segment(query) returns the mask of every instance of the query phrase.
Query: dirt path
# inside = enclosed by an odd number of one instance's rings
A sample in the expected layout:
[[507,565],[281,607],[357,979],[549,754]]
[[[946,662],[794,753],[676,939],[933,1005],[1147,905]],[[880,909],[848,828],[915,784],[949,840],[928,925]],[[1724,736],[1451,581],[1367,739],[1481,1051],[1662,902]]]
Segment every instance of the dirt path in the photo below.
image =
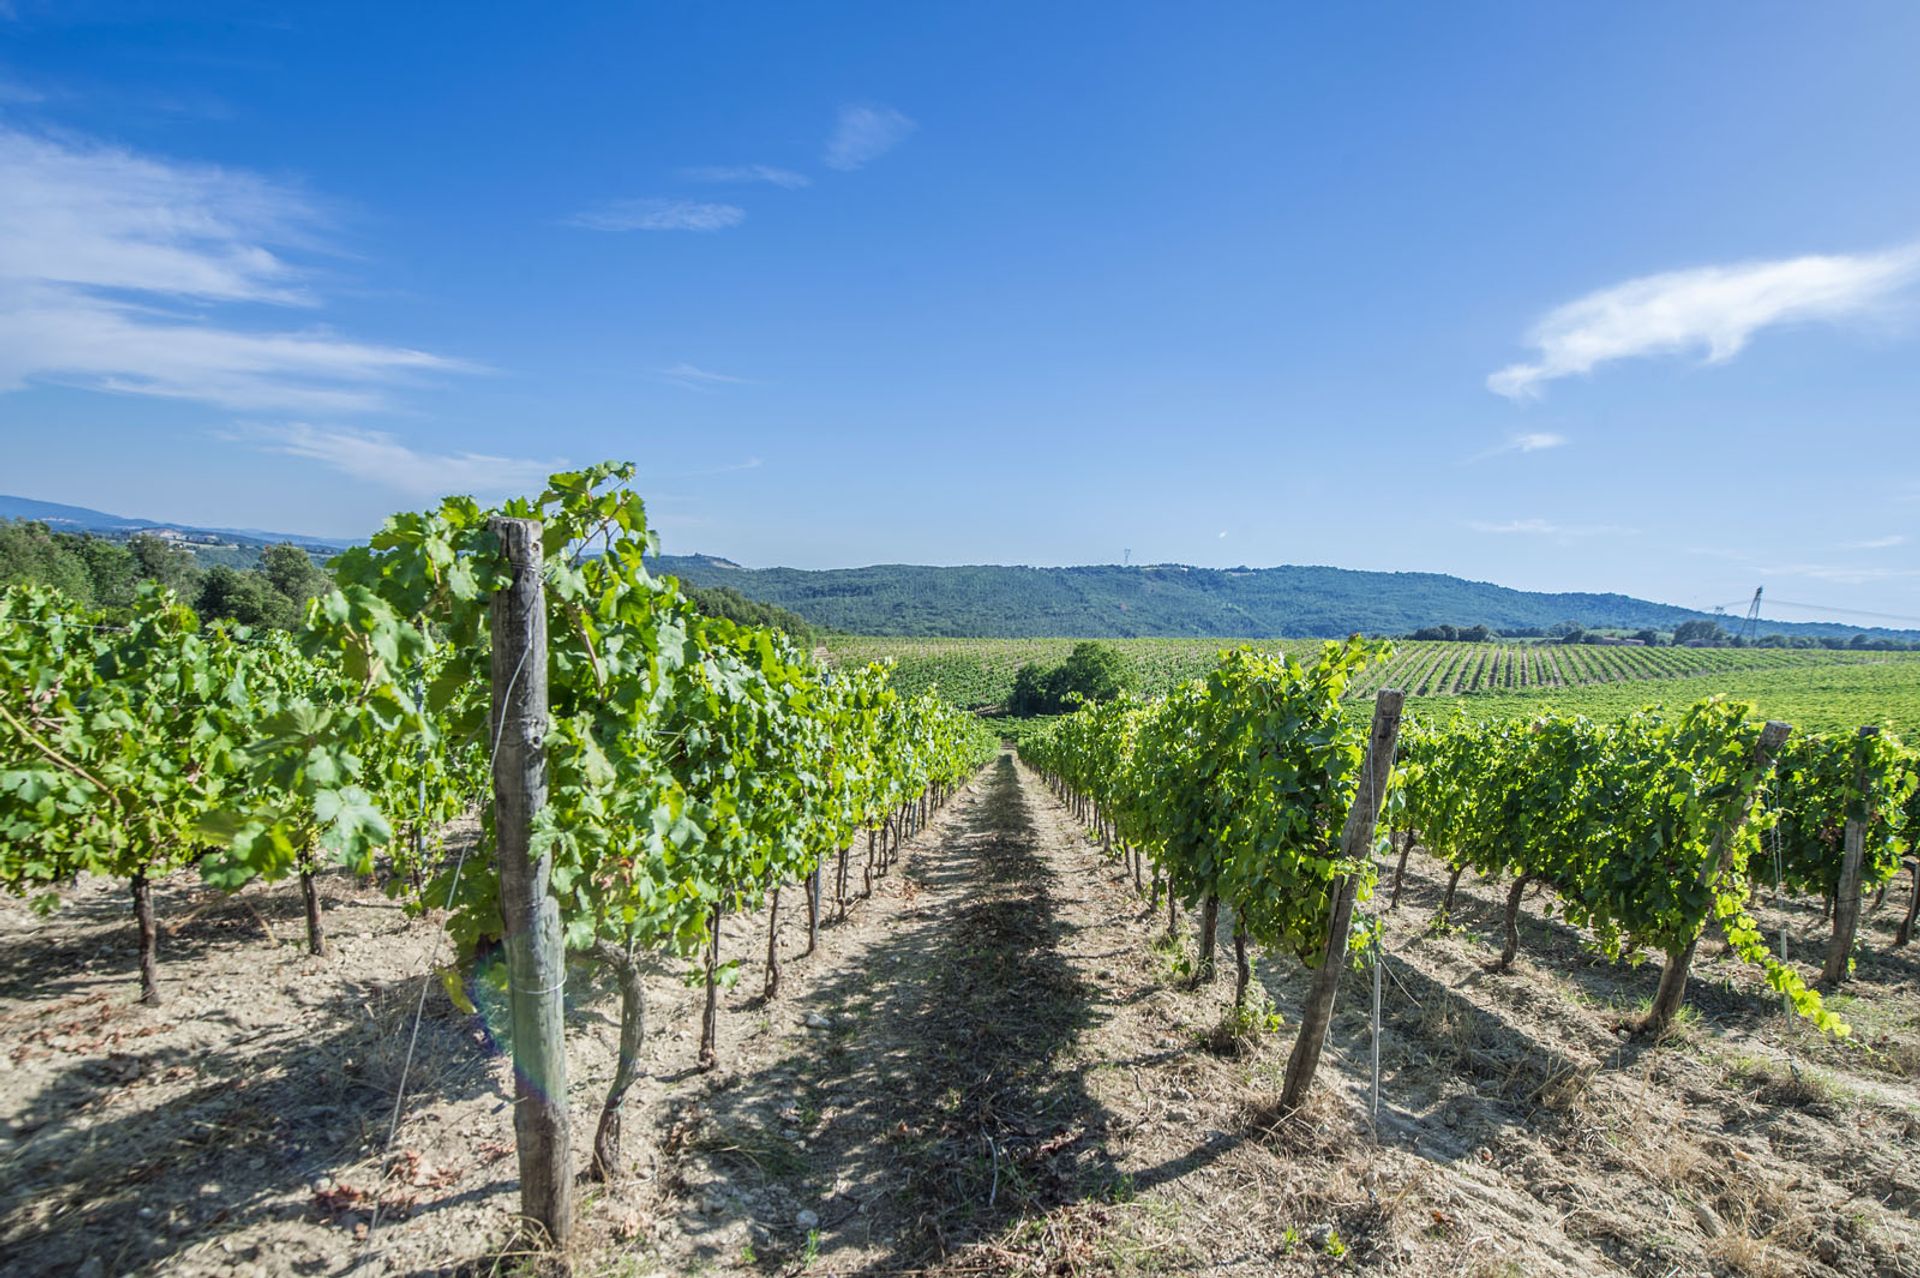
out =
[[1074,839],[1049,801],[1042,801],[1005,755],[957,798],[884,885],[858,950],[841,947],[792,1008],[797,1027],[747,1078],[721,1080],[708,1096],[680,1103],[662,1116],[664,1148],[689,1147],[697,1156],[678,1172],[679,1188],[698,1214],[744,1216],[741,1226],[703,1231],[689,1221],[683,1235],[694,1246],[674,1260],[755,1269],[767,1262],[812,1260],[820,1273],[874,1273],[916,1269],[987,1238],[1113,1174],[1103,1155],[1104,1115],[1063,1060],[1095,1015],[1095,990],[1056,948],[1073,925],[1061,918],[1049,855]]
[[[1683,1033],[1658,1048],[1622,1041],[1610,1027],[1650,992],[1657,973],[1594,962],[1573,931],[1529,906],[1514,972],[1491,971],[1504,885],[1462,882],[1452,928],[1429,928],[1446,873],[1416,853],[1402,909],[1383,917],[1390,961],[1382,1008],[1383,1113],[1377,1135],[1365,1122],[1370,986],[1361,972],[1347,979],[1310,1111],[1276,1132],[1252,1120],[1277,1091],[1307,973],[1291,959],[1261,958],[1258,983],[1289,1023],[1235,1055],[1208,1050],[1232,986],[1189,983],[1190,918],[1175,935],[1032,773],[1004,755],[959,792],[843,917],[830,906],[817,953],[804,958],[805,909],[790,890],[781,913],[782,993],[762,997],[765,914],[724,921],[722,955],[743,965],[720,1018],[720,1069],[694,1070],[700,991],[667,965],[651,976],[646,1071],[632,1098],[626,1176],[582,1191],[577,1275],[605,1275],[1392,1274],[1484,1278],[1521,1274],[1912,1275],[1920,1272],[1920,1105],[1910,1096],[1920,1045],[1911,953],[1885,949],[1892,911],[1874,915],[1849,1009],[1871,1051],[1817,1043],[1738,969],[1706,946]],[[336,953],[301,953],[298,893],[278,888],[224,899],[180,878],[161,889],[168,1005],[137,1006],[125,903],[112,884],[87,884],[51,919],[0,906],[0,1272],[26,1274],[516,1273],[510,1079],[486,1017],[459,1014],[424,973],[447,956],[434,926],[405,918],[368,885],[328,878]],[[584,1160],[616,1032],[611,992],[582,971],[571,980],[568,1037],[577,1158]],[[385,1190],[378,1173],[410,1020],[425,982],[427,1012]],[[1818,918],[1770,914],[1811,955]],[[373,1246],[363,1240],[374,1193],[385,1205]]]

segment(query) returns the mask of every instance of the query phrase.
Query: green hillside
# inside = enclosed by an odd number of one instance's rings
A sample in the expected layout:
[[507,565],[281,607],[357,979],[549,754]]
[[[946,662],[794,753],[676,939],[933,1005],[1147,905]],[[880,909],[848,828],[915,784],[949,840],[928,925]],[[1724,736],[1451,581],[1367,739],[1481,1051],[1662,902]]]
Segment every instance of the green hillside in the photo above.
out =
[[[1618,594],[1534,593],[1433,573],[1390,573],[1303,566],[1222,570],[1170,565],[1065,567],[887,565],[833,570],[749,569],[711,556],[669,556],[658,559],[658,568],[696,586],[722,585],[793,611],[818,627],[845,633],[888,636],[1025,638],[1050,636],[1275,638],[1339,636],[1355,632],[1396,634],[1435,624],[1485,624],[1503,632],[1539,631],[1569,620],[1594,628],[1667,629],[1705,614]],[[1860,628],[1833,624],[1762,622],[1762,631],[1817,637],[1853,635]],[[1916,632],[1873,630],[1870,635],[1920,639]]]

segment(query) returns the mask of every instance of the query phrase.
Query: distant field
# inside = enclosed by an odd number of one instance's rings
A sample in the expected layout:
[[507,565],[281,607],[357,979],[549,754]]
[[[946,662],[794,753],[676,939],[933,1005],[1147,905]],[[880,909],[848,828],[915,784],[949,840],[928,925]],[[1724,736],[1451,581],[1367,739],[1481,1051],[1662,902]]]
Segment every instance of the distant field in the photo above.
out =
[[[1655,702],[1678,704],[1721,692],[1756,701],[1764,712],[1810,730],[1886,721],[1908,735],[1920,734],[1920,655],[1794,649],[1707,649],[1409,642],[1396,643],[1395,656],[1357,683],[1356,694],[1396,685],[1413,696],[1415,709],[1425,714],[1458,713],[1479,717],[1523,713],[1546,707],[1598,715],[1613,714]],[[908,692],[934,687],[959,704],[982,710],[1004,703],[1022,663],[1058,664],[1072,650],[1073,639],[934,639],[842,637],[827,641],[835,663],[896,662],[895,685]],[[1130,660],[1139,690],[1152,695],[1204,672],[1232,641],[1175,639],[1105,639]],[[1308,654],[1323,640],[1245,641],[1263,649]]]
[[1602,718],[1615,717],[1655,702],[1677,707],[1719,693],[1754,703],[1766,717],[1785,720],[1801,731],[1844,731],[1865,724],[1885,724],[1911,742],[1920,738],[1920,654],[1829,654],[1847,659],[1768,669],[1731,670],[1649,682],[1618,682],[1549,689],[1501,690],[1466,696],[1414,698],[1410,703],[1414,713],[1428,719],[1454,715],[1482,719],[1528,714],[1548,709]]

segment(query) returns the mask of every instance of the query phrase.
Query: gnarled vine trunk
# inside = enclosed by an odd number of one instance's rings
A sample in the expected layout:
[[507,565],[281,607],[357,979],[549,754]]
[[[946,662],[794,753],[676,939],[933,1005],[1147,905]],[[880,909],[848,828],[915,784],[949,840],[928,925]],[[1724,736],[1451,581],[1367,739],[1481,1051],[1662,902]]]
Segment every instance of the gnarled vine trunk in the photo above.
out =
[[1210,894],[1204,899],[1200,927],[1200,947],[1195,980],[1200,983],[1210,983],[1216,976],[1216,947],[1220,901],[1217,896]]
[[770,893],[769,932],[766,957],[766,975],[764,999],[770,1001],[777,996],[781,977],[778,948],[778,927],[780,896],[780,889],[777,884]]
[[808,920],[807,943],[804,954],[809,957],[816,951],[821,908],[821,887],[822,869],[817,863],[807,880]]
[[1903,947],[1911,940],[1916,919],[1916,915],[1920,915],[1920,861],[1908,861],[1908,867],[1912,874],[1913,882],[1909,905],[1905,917],[1897,930],[1893,943],[1895,947]]
[[1410,852],[1414,844],[1414,831],[1408,830],[1402,833],[1402,842],[1397,863],[1389,906],[1389,910],[1397,909],[1402,890],[1405,872]]
[[1237,1013],[1244,1011],[1251,974],[1250,962],[1246,932],[1237,922],[1233,932],[1235,952],[1236,972],[1234,999],[1234,1008]]
[[157,946],[158,934],[152,904],[150,880],[143,872],[132,875],[130,883],[138,932],[139,960],[141,987],[140,1002],[151,1006],[158,1006],[162,1001],[157,974]]
[[720,905],[716,904],[712,908],[710,918],[710,935],[705,964],[705,995],[698,1060],[700,1070],[711,1070],[717,1062],[717,975],[722,913]]
[[1498,966],[1502,971],[1510,967],[1517,952],[1518,937],[1517,928],[1517,919],[1524,891],[1533,878],[1532,874],[1521,874],[1514,882],[1509,893],[1504,917],[1505,933],[1505,944]]
[[620,993],[621,1013],[615,1071],[599,1117],[594,1139],[590,1174],[593,1179],[609,1182],[619,1174],[622,1122],[626,1095],[636,1080],[645,1031],[645,987],[642,971],[634,955],[602,941],[594,946],[592,954],[612,971]]
[[322,903],[319,896],[314,873],[309,869],[304,869],[299,873],[305,909],[309,951],[312,956],[323,957],[327,955],[327,946]]

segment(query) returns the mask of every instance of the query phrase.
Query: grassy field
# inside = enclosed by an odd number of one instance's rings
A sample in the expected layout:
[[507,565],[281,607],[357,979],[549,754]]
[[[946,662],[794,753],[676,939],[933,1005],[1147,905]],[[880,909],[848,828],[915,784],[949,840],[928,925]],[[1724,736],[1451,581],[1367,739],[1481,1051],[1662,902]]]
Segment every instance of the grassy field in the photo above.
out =
[[[1503,716],[1548,709],[1610,716],[1653,703],[1682,704],[1721,693],[1755,701],[1767,715],[1791,721],[1804,730],[1838,730],[1881,721],[1909,736],[1920,735],[1920,654],[1770,649],[1694,649],[1407,641],[1396,644],[1395,655],[1355,685],[1357,695],[1396,685],[1413,696],[1415,710],[1425,715]],[[833,661],[844,664],[890,659],[896,663],[895,685],[912,693],[934,686],[960,704],[981,710],[1004,703],[1021,664],[1059,664],[1076,639],[913,639],[845,637],[827,641]],[[1128,658],[1139,690],[1152,695],[1204,672],[1231,641],[1171,639],[1106,640]],[[1322,641],[1250,641],[1263,648],[1310,654]]]

